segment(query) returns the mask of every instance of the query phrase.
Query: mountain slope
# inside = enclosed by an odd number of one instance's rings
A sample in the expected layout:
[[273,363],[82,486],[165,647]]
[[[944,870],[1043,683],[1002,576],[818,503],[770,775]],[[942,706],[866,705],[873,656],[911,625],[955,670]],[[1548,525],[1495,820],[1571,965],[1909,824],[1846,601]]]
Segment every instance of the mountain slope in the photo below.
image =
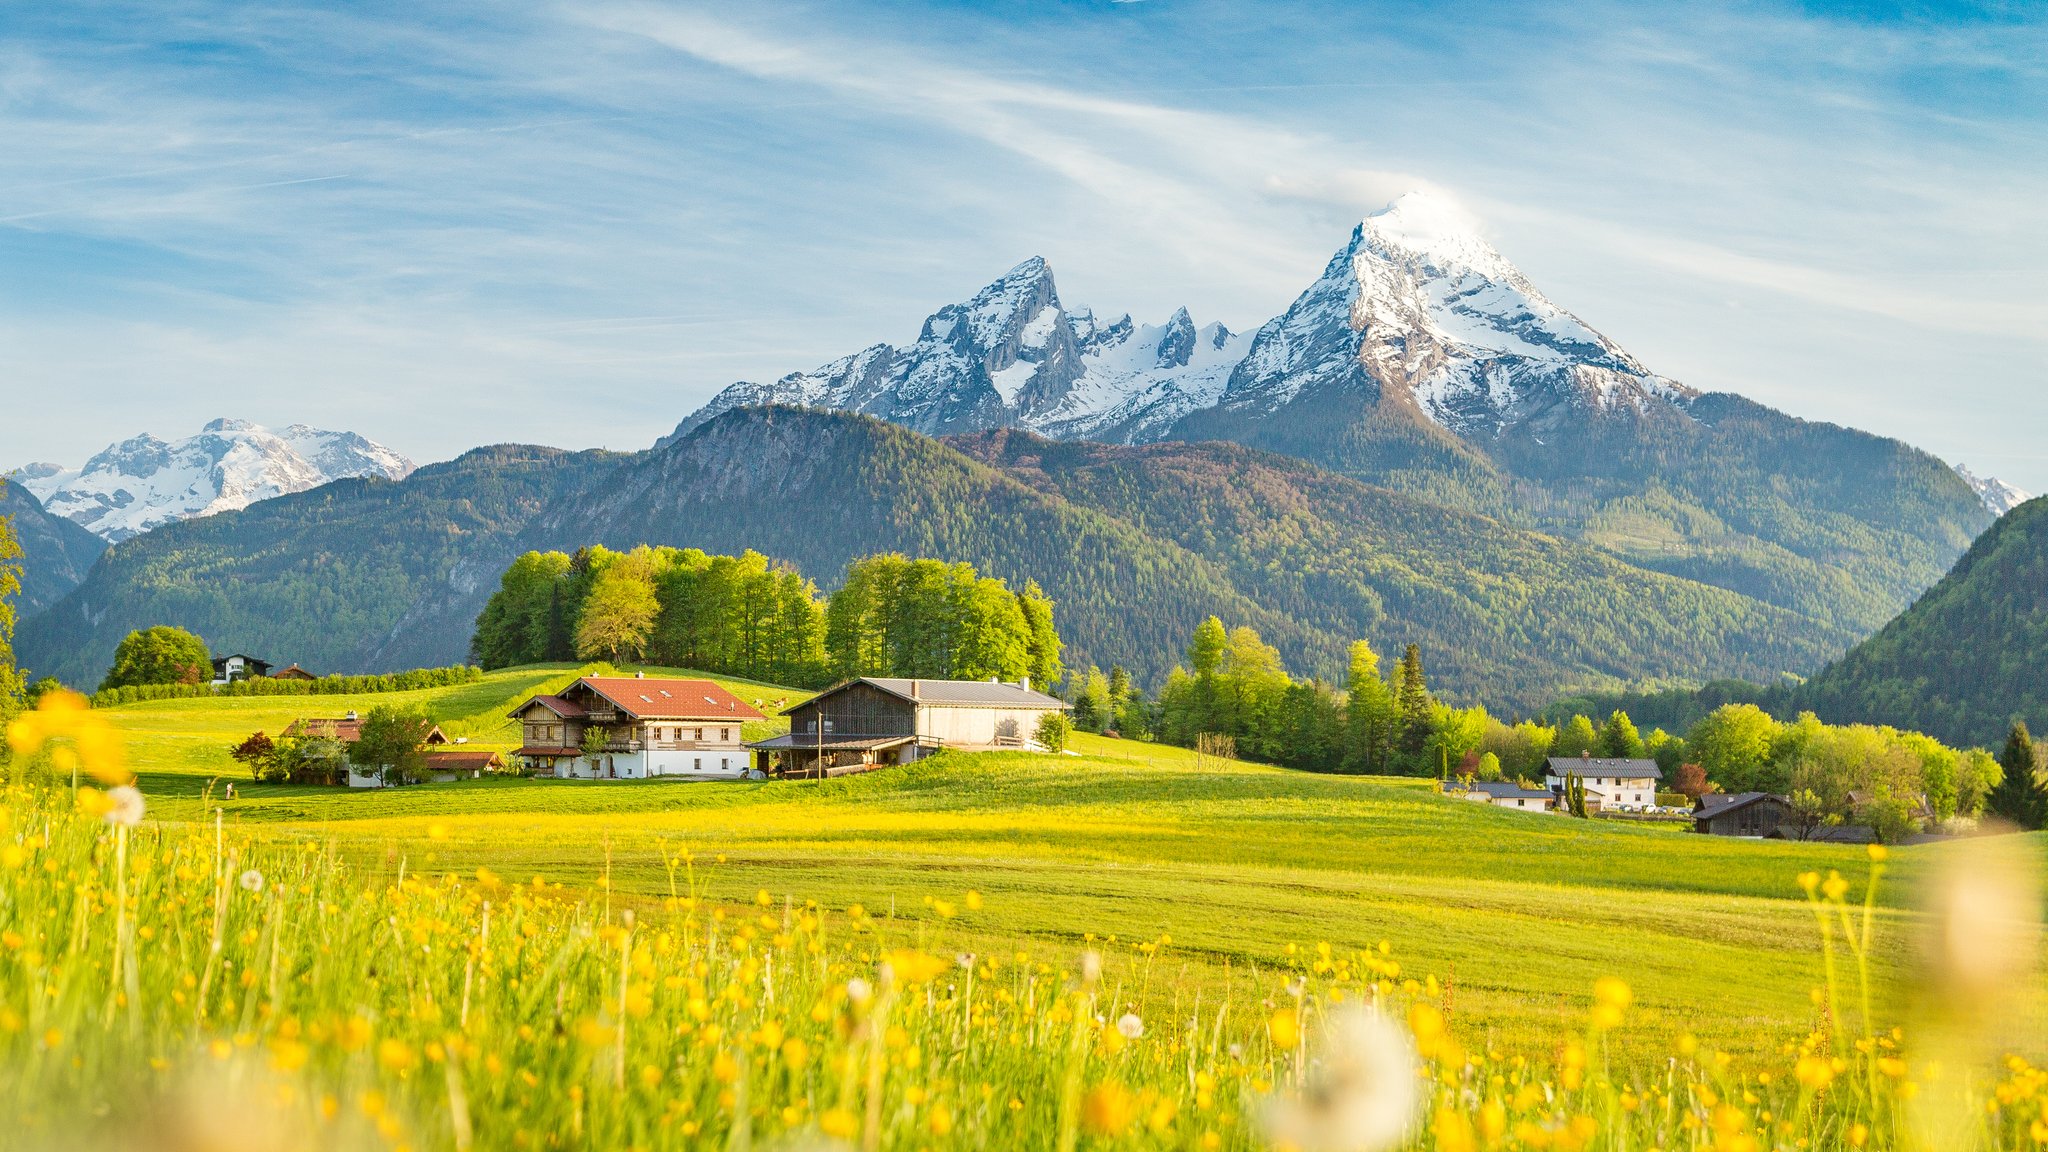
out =
[[1989,521],[1997,491],[1900,442],[1790,417],[1732,395],[1699,393],[1658,374],[1541,292],[1446,202],[1413,193],[1364,221],[1289,309],[1248,336],[1194,327],[1183,312],[1155,330],[1120,322],[1098,330],[1090,312],[1062,308],[1043,260],[1028,261],[966,302],[939,310],[908,349],[883,345],[768,386],[737,383],[680,425],[679,434],[736,405],[772,401],[857,410],[936,434],[1019,427],[1055,437],[1124,443],[1225,440],[1297,457],[1431,502],[1594,545],[1636,565],[1721,586],[1857,633],[1877,628],[1935,580]]
[[522,549],[658,543],[734,552],[750,547],[789,561],[828,586],[851,558],[884,550],[967,561],[1015,582],[1035,577],[1055,600],[1072,660],[1123,664],[1151,682],[1176,662],[1194,624],[1210,613],[1257,628],[1296,669],[1336,676],[1348,641],[1363,634],[1387,649],[1411,639],[1427,645],[1439,688],[1509,707],[1531,708],[1568,687],[1810,669],[1849,639],[1823,624],[1708,586],[1634,569],[1595,550],[1439,508],[1295,461],[1221,444],[1126,447],[1049,441],[1022,433],[937,440],[876,419],[814,410],[746,408],[729,412],[654,451],[618,456],[500,448],[421,470],[405,482],[349,481],[160,530],[116,546],[85,585],[23,629],[24,654],[77,681],[95,677],[122,633],[153,622],[183,623],[215,642],[327,669],[373,670],[458,660],[500,568]]
[[80,583],[107,545],[105,541],[64,517],[49,514],[35,497],[19,484],[0,480],[0,517],[8,517],[23,552],[19,562],[22,568],[21,589],[17,602],[18,618],[25,618],[50,605]]
[[354,433],[326,431],[294,424],[276,433],[245,421],[221,419],[210,422],[195,436],[168,442],[147,433],[108,447],[77,470],[50,463],[29,464],[7,475],[30,490],[51,513],[66,517],[110,541],[121,541],[173,521],[242,508],[256,501],[309,489],[339,478],[368,475],[400,480],[414,468],[407,459]]
[[1902,614],[1797,690],[1796,702],[1835,722],[1868,721],[1921,729],[1948,741],[1997,746],[2013,718],[2024,718],[2035,731],[2048,731],[2048,574],[2048,498],[2037,498],[2010,511],[1972,545],[1951,572]]
[[517,550],[511,541],[539,511],[577,484],[584,473],[611,469],[618,458],[599,452],[569,453],[547,448],[500,447],[475,450],[454,461],[419,469],[402,482],[358,477],[255,504],[245,509],[174,523],[113,546],[82,585],[20,627],[16,645],[23,665],[83,686],[96,683],[128,630],[171,623],[197,631],[218,651],[245,651],[279,663],[297,662],[316,672],[378,670],[457,661],[466,647],[470,622],[419,611],[419,606],[485,589]]
[[1047,440],[1018,431],[949,439],[962,450],[1075,503],[1135,524],[1212,562],[1247,596],[1306,625],[1314,641],[1305,651],[1287,653],[1295,667],[1338,678],[1349,639],[1365,636],[1385,651],[1411,640],[1425,644],[1438,683],[1510,707],[1532,707],[1555,685],[1667,680],[1740,667],[1761,678],[1809,665],[1850,638],[1813,621],[1714,587],[1643,571],[1583,545],[1511,528],[1481,516],[1451,511],[1286,458],[1215,443],[1123,447]]

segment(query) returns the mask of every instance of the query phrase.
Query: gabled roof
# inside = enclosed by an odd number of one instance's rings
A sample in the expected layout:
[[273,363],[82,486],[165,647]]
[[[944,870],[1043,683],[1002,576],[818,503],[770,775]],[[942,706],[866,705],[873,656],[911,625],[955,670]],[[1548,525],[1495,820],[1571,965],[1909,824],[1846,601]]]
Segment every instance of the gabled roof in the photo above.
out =
[[1561,777],[1571,773],[1581,776],[1608,776],[1626,779],[1663,779],[1663,772],[1654,760],[1639,759],[1578,757],[1547,757],[1547,769],[1551,774]]
[[513,719],[522,716],[527,710],[536,705],[544,707],[565,719],[581,719],[585,714],[585,710],[580,705],[556,695],[535,695],[509,714]]
[[864,684],[917,705],[939,707],[1008,707],[1038,709],[1070,709],[1071,705],[1055,697],[1032,689],[1022,684],[998,681],[948,680],[913,678],[860,677],[832,686],[814,697],[784,710],[783,715],[789,715],[817,700],[837,694],[856,684]]
[[634,719],[715,720],[738,721],[765,719],[762,713],[710,680],[622,676],[618,677],[582,677],[561,695],[567,696],[583,689],[612,704],[621,712]]
[[[289,737],[304,737],[312,735],[328,736],[344,744],[353,743],[360,739],[362,719],[358,718],[327,719],[323,718],[303,718],[292,721],[282,734]],[[450,741],[443,731],[435,724],[421,743],[428,745],[445,745]]]
[[1746,792],[1735,794],[1706,793],[1702,795],[1695,810],[1696,817],[1709,820],[1752,806],[1762,801],[1770,800],[1789,805],[1785,798],[1764,792]]
[[1445,786],[1446,792],[1470,791],[1483,793],[1497,799],[1551,799],[1554,795],[1546,790],[1525,789],[1518,783],[1503,781],[1474,781],[1468,784],[1454,781]]
[[434,770],[447,770],[482,769],[502,764],[502,756],[494,750],[462,748],[458,749],[437,748],[424,753],[427,766]]

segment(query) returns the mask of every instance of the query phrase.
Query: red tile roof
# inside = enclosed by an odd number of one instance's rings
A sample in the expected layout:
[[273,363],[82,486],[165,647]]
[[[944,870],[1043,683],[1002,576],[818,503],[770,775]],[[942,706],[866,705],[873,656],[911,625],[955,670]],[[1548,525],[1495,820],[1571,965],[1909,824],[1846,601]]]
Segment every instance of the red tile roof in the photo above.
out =
[[765,718],[760,712],[725,689],[709,680],[624,677],[583,677],[578,683],[613,703],[618,709],[634,719],[756,720]]
[[[330,719],[320,718],[303,718],[294,721],[284,730],[283,735],[296,738],[316,735],[331,738],[345,744],[353,743],[360,739],[362,720],[343,718]],[[429,745],[440,745],[448,743],[448,738],[436,724],[429,732],[423,743]]]
[[521,716],[529,708],[537,704],[547,708],[564,719],[576,719],[585,716],[585,711],[581,706],[558,695],[536,695],[520,706],[511,715],[515,717]]
[[501,764],[503,760],[498,752],[484,749],[435,749],[424,753],[426,764],[429,770],[439,771],[460,770],[481,770]]

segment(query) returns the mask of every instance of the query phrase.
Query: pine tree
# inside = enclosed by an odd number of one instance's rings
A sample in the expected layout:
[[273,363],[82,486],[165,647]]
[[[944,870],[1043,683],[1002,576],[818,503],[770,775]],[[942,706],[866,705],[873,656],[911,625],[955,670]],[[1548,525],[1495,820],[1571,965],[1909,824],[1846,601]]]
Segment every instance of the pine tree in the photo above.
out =
[[1625,711],[1615,710],[1601,728],[1595,748],[1595,755],[1619,759],[1633,759],[1643,756],[1644,745],[1637,729]]
[[2000,759],[2004,777],[1987,799],[1987,811],[2023,829],[2039,829],[2048,821],[2048,789],[2037,776],[2036,750],[2024,721],[2014,721]]
[[1421,764],[1421,758],[1429,745],[1435,702],[1429,693],[1418,644],[1410,643],[1405,650],[1397,671],[1396,708],[1399,731],[1396,746],[1403,755],[1405,769],[1410,772],[1426,771],[1429,766]]

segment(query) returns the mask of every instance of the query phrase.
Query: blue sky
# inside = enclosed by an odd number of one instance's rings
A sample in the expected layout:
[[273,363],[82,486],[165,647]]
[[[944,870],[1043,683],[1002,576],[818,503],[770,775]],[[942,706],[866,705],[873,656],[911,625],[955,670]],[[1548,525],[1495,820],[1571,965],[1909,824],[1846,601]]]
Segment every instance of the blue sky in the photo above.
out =
[[1543,290],[1669,377],[1903,438],[2039,493],[2048,475],[2048,6],[1364,4],[1144,2],[684,4],[650,2],[301,6],[161,3],[10,6],[0,27],[0,464],[82,458],[135,431],[185,435],[216,415],[354,429],[426,461],[499,440],[643,448],[723,384],[807,368],[874,341],[910,339],[923,317],[1035,253],[1052,261],[1066,302],[1157,321],[1179,305],[1238,329],[1262,323],[1311,281],[1358,217],[1412,186],[1454,195]]

